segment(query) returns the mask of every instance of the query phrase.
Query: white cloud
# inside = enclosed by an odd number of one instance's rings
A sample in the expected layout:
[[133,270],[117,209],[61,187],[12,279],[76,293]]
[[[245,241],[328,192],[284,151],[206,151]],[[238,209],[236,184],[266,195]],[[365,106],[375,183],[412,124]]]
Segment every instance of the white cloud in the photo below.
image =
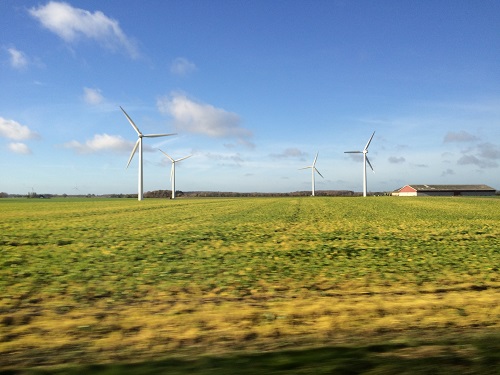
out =
[[208,152],[209,153],[205,153],[205,156],[210,159],[214,160],[223,161],[227,161],[229,160],[234,162],[239,163],[244,161],[240,154],[239,153],[229,154],[216,153]]
[[181,131],[206,135],[210,137],[219,138],[236,138],[239,142],[248,145],[252,145],[248,140],[252,137],[252,132],[240,126],[241,121],[240,117],[236,114],[213,106],[208,104],[196,102],[181,94],[174,93],[169,96],[160,97],[157,101],[157,105],[160,112],[169,115],[173,117],[176,128]]
[[17,69],[21,69],[25,68],[28,64],[28,60],[23,52],[18,50],[14,48],[8,48],[7,51],[9,52],[10,56],[10,63],[13,68]]
[[76,42],[79,38],[83,37],[97,41],[103,46],[113,51],[124,48],[131,57],[138,57],[137,46],[127,37],[120,27],[118,21],[108,17],[100,11],[96,11],[93,13],[83,9],[73,7],[68,3],[51,1],[45,5],[30,9],[29,13],[35,18],[46,28],[54,33],[67,42]]
[[17,122],[13,120],[4,119],[3,117],[0,117],[0,136],[3,137],[14,140],[22,140],[38,138],[40,136],[35,132],[34,132],[24,125],[22,125]]
[[30,154],[32,153],[28,146],[26,144],[18,142],[13,142],[8,145],[9,150],[15,153],[20,154]]
[[97,89],[93,89],[85,87],[83,88],[84,92],[83,97],[86,103],[92,105],[96,105],[101,104],[104,100],[104,98],[101,93],[101,90]]
[[179,76],[184,76],[196,71],[197,69],[196,65],[192,62],[182,57],[178,57],[180,58],[177,58],[171,63],[170,68],[171,73],[172,73]]
[[216,153],[208,152],[203,155],[208,159],[216,162],[218,166],[229,167],[241,167],[244,162],[244,160],[239,153]]
[[106,134],[96,134],[93,139],[87,141],[83,144],[75,140],[65,143],[63,147],[73,149],[77,152],[82,154],[89,153],[94,153],[104,151],[118,151],[123,152],[127,151],[130,152],[134,146],[134,143],[126,140],[119,136],[110,135]]

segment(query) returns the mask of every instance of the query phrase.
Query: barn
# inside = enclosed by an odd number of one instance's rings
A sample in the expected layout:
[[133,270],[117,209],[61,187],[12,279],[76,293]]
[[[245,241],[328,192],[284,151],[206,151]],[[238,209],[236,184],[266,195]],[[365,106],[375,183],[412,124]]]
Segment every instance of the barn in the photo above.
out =
[[496,191],[494,188],[486,185],[425,185],[406,185],[392,193],[392,195],[399,196],[491,196],[495,195]]

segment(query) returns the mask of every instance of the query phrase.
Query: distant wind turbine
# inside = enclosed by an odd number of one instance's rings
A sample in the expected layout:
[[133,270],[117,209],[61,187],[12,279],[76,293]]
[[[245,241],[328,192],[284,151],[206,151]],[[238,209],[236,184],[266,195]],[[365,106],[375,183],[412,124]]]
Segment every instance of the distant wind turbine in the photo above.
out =
[[366,165],[368,162],[368,164],[374,173],[374,170],[367,156],[368,150],[368,148],[372,140],[375,133],[375,131],[374,131],[363,150],[364,151],[347,151],[344,153],[359,153],[363,154],[363,196],[366,197],[367,193],[367,170]]
[[312,165],[303,168],[299,168],[300,170],[304,169],[308,169],[311,168],[312,172],[312,196],[315,196],[315,172],[316,172],[323,178],[324,178],[321,174],[317,169],[316,167],[315,167],[319,152],[317,152]]
[[189,155],[179,159],[174,160],[173,158],[166,153],[160,149],[158,150],[163,153],[172,163],[170,179],[171,179],[172,189],[172,199],[175,199],[175,165],[176,163],[188,158],[192,156],[193,155]]
[[175,135],[175,133],[169,134],[147,134],[149,135],[142,134],[138,128],[133,121],[121,106],[120,108],[125,115],[131,125],[138,134],[138,139],[133,149],[127,164],[127,169],[133,157],[138,147],[139,148],[138,155],[139,159],[138,164],[139,162],[138,179],[138,199],[140,202],[143,198],[143,156],[142,137],[152,137],[150,138]]

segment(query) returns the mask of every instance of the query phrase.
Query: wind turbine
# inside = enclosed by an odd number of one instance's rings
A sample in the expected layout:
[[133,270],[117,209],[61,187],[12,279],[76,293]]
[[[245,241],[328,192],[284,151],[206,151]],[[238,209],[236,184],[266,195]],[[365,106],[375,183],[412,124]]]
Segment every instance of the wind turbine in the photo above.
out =
[[323,178],[324,178],[321,174],[317,169],[316,167],[315,167],[319,152],[317,152],[312,165],[302,168],[298,168],[301,169],[306,169],[311,168],[312,172],[312,196],[315,196],[315,172],[316,172]]
[[175,160],[170,156],[166,153],[160,149],[158,150],[163,153],[172,163],[170,179],[171,179],[172,187],[172,199],[175,199],[175,165],[176,163],[188,158],[192,156],[193,155],[189,155],[185,157]]
[[375,131],[374,131],[363,150],[364,151],[347,151],[344,153],[362,153],[363,155],[363,196],[366,197],[367,193],[367,170],[366,166],[367,162],[368,164],[374,173],[375,173],[373,168],[367,156],[369,146],[375,133]]
[[143,198],[143,152],[142,141],[143,137],[152,137],[150,138],[175,135],[175,133],[169,134],[142,134],[138,128],[133,121],[121,106],[119,107],[125,115],[131,125],[138,134],[138,138],[133,149],[127,164],[127,169],[138,147],[139,149],[138,153],[139,157],[138,164],[139,162],[138,179],[138,199],[140,202]]

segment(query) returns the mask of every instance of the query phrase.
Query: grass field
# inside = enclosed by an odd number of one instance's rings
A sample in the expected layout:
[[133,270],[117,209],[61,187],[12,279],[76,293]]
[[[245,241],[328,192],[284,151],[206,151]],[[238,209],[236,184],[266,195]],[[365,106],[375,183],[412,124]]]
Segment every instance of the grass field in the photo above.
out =
[[[286,198],[251,198],[148,200],[143,201],[102,199],[0,200],[0,370],[44,373],[47,366],[96,364],[87,371],[106,373],[147,373],[154,359],[158,368],[172,366],[180,373],[230,373],[243,362],[254,366],[260,373],[322,373],[320,368],[311,369],[306,358],[323,358],[329,349],[331,361],[321,360],[329,370],[340,364],[353,373],[402,373],[413,365],[418,373],[431,373],[429,363],[439,363],[442,369],[482,373],[486,369],[499,369],[500,307],[500,200],[496,198],[414,198],[374,197],[366,198],[290,197]],[[128,362],[143,363],[138,367],[118,367]],[[267,363],[277,368],[257,369]],[[206,372],[195,372],[196,363]]]

